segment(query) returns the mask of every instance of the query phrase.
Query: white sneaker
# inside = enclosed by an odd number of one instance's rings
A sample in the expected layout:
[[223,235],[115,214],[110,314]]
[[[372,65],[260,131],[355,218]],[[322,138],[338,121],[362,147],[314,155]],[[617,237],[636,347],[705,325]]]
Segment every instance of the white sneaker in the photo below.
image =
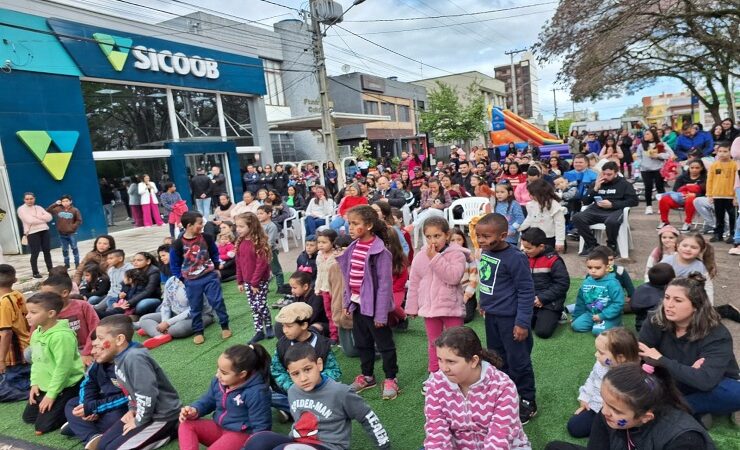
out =
[[652,206],[646,206],[645,211],[645,215],[650,215],[654,214],[653,211]]
[[659,230],[666,226],[670,225],[669,224],[668,222],[662,222],[662,221],[657,225],[656,229]]
[[730,249],[729,248],[728,254],[733,255],[740,255],[740,247],[734,247]]
[[563,324],[568,322],[568,317],[565,311],[564,310],[561,314],[561,316],[558,322],[559,324]]
[[691,225],[686,223],[684,223],[680,230],[680,232],[686,232],[690,231],[691,227]]

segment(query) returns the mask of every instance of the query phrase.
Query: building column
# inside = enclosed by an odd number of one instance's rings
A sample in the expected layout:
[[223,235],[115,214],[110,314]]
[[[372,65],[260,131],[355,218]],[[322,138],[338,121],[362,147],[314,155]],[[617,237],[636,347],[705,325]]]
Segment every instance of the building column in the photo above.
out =
[[252,130],[255,145],[261,147],[260,160],[260,165],[273,164],[274,160],[272,149],[266,112],[263,97],[252,97],[249,102],[249,111]]

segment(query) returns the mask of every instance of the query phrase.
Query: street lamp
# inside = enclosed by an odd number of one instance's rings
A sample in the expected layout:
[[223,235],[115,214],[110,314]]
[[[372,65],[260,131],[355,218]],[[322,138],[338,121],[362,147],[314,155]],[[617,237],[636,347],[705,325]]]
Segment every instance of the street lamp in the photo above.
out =
[[[351,6],[344,11],[340,16],[335,19],[324,23],[330,26],[339,23],[343,20],[344,15],[345,15],[354,7],[360,4],[365,2],[365,0],[354,0]],[[326,31],[325,29],[324,35],[326,35]],[[328,31],[328,26],[327,29]]]

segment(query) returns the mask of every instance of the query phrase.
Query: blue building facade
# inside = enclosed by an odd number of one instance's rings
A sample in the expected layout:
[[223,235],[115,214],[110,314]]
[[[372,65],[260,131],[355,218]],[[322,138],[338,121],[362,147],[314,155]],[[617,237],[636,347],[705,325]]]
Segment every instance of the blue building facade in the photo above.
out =
[[[120,92],[109,87],[119,85],[136,86],[156,93],[147,96],[165,106],[169,115],[167,139],[158,140],[157,147],[166,154],[170,179],[175,182],[183,198],[189,199],[188,155],[226,154],[225,170],[232,174],[230,192],[239,199],[242,190],[236,140],[226,138],[222,94],[249,105],[250,116],[261,116],[254,113],[266,91],[262,61],[257,58],[58,19],[42,17],[0,9],[0,130],[1,167],[0,174],[0,207],[9,213],[0,226],[0,243],[9,254],[20,250],[20,231],[14,211],[21,204],[25,192],[35,192],[38,205],[47,206],[64,194],[70,194],[84,217],[78,238],[84,240],[108,232],[104,216],[94,155],[91,124],[97,114],[87,101],[85,86],[94,83],[108,87],[108,92]],[[220,129],[210,133],[175,114],[173,88],[180,94],[211,95],[218,101]],[[199,130],[203,135],[192,136],[192,129]],[[118,106],[111,97],[110,107]],[[145,116],[141,123],[148,124]]]

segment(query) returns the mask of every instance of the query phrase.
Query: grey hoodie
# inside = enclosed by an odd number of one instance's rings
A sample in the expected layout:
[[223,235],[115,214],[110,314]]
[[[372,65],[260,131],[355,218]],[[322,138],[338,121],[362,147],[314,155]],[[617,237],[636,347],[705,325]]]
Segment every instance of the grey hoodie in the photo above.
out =
[[135,414],[136,427],[144,426],[155,421],[177,421],[182,404],[176,391],[159,365],[150,355],[148,350],[135,343],[130,343],[128,348],[115,357],[115,372],[121,389],[129,397],[129,410]]
[[288,399],[290,406],[290,411],[295,421],[289,436],[297,442],[318,444],[330,450],[345,450],[350,448],[351,426],[352,419],[357,420],[365,429],[377,448],[390,449],[390,440],[387,432],[382,425],[378,417],[366,402],[357,394],[351,391],[348,385],[342,384],[322,375],[322,383],[309,392],[302,391],[295,383],[288,389]]
[[107,295],[109,297],[118,297],[119,293],[121,292],[123,279],[124,275],[127,270],[133,269],[133,266],[129,263],[125,263],[119,268],[111,266],[108,268],[107,273],[110,280],[110,289]]

